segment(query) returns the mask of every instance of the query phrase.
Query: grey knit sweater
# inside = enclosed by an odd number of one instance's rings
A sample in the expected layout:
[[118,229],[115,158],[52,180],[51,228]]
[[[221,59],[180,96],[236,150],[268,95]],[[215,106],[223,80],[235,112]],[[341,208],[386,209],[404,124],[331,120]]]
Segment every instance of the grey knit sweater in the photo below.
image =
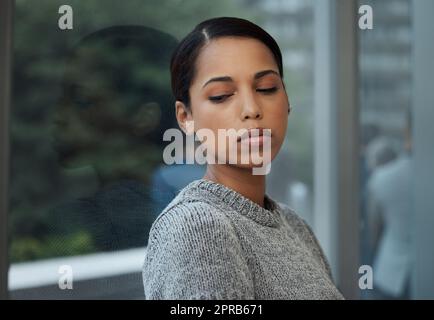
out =
[[200,179],[192,182],[183,189],[179,193],[155,220],[150,231],[147,250],[143,268],[144,293],[147,299],[344,299],[333,283],[329,265],[320,246],[308,225],[287,206],[276,202],[266,195],[264,208],[237,192],[223,185],[204,179]]

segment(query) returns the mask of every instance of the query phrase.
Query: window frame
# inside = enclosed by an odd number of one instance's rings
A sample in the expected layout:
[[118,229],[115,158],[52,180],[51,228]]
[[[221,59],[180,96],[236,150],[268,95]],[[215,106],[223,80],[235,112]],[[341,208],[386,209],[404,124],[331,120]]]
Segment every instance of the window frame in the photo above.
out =
[[359,132],[358,77],[358,50],[357,45],[358,23],[358,0],[323,0],[315,3],[315,40],[314,97],[315,101],[314,118],[314,230],[323,249],[330,262],[335,282],[346,299],[359,299],[358,270],[360,265],[359,250],[359,205],[360,201],[359,188],[359,146],[358,142]]
[[7,241],[8,237],[8,221],[7,217],[8,201],[9,151],[9,116],[11,93],[11,79],[13,28],[13,22],[14,0],[5,0],[0,2],[0,74],[3,78],[0,87],[0,299],[8,299],[8,245]]

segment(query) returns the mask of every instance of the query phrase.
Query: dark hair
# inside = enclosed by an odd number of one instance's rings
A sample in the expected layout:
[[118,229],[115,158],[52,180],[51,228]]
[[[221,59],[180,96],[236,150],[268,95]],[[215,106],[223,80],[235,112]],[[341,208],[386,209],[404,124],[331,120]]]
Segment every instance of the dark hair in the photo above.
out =
[[233,17],[219,17],[203,21],[199,24],[179,43],[172,56],[171,61],[171,81],[172,91],[175,99],[182,102],[189,108],[190,102],[189,89],[195,75],[195,62],[202,47],[211,40],[221,37],[230,36],[250,38],[258,40],[267,46],[273,54],[277,64],[281,78],[283,78],[283,68],[282,57],[280,49],[274,38],[259,26],[247,20]]

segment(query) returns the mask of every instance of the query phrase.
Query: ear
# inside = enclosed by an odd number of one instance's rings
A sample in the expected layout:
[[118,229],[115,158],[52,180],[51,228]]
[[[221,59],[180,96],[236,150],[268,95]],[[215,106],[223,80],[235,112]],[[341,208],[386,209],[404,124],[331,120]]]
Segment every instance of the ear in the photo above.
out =
[[142,135],[151,132],[157,128],[160,122],[161,118],[161,109],[159,104],[155,102],[148,102],[148,103],[141,105],[138,111],[134,116],[132,122],[134,126],[134,132],[139,135]]
[[177,121],[179,126],[183,132],[187,135],[191,134],[194,132],[193,123],[193,119],[191,110],[182,102],[180,101],[176,101],[175,104],[175,109]]

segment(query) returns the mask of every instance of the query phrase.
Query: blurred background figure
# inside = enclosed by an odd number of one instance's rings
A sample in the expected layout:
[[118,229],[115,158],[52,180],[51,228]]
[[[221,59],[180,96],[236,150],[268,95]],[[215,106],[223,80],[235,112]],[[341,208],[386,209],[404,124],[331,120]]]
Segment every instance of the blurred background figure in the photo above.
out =
[[410,112],[407,117],[407,125],[405,129],[403,149],[396,158],[393,149],[384,145],[377,149],[377,156],[367,186],[367,219],[369,246],[369,251],[372,255],[374,282],[374,287],[371,296],[376,299],[410,299],[409,287],[412,262],[411,258],[412,206],[411,190],[412,185],[411,180],[411,117]]

